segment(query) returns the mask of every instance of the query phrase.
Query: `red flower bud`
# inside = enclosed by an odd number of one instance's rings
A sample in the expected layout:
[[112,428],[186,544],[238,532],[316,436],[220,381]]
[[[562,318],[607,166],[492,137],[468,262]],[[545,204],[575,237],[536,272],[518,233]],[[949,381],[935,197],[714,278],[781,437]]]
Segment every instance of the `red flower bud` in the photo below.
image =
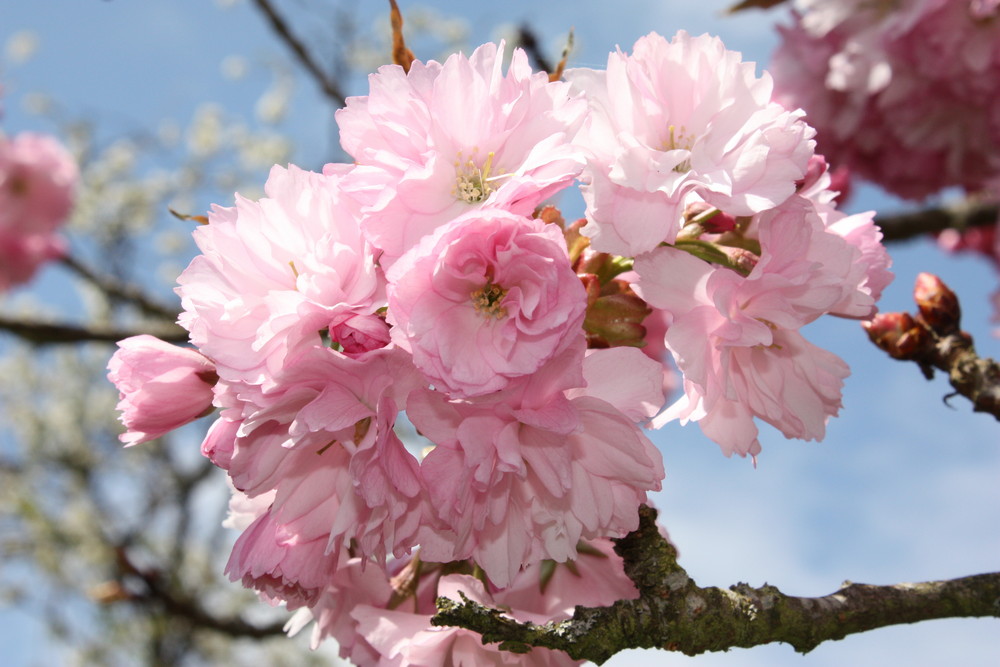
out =
[[872,320],[862,323],[870,339],[878,346],[894,358],[904,360],[914,359],[920,357],[927,345],[932,343],[931,333],[908,313],[891,312],[877,314]]
[[960,327],[960,306],[956,295],[935,275],[928,273],[920,273],[916,280],[914,291],[914,298],[920,311],[920,319],[931,329],[939,335],[945,335],[956,333]]

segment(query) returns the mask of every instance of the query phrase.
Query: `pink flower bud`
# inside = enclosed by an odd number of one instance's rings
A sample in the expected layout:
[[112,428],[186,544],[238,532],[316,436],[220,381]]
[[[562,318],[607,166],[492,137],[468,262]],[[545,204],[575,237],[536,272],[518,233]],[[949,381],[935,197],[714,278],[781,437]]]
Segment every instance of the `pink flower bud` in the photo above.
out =
[[937,333],[945,335],[959,331],[961,312],[959,303],[955,294],[935,275],[924,272],[918,275],[914,289],[914,298],[919,308],[921,320]]
[[885,351],[894,358],[903,360],[914,359],[920,356],[922,350],[932,341],[929,332],[908,313],[896,312],[876,314],[871,321],[861,323],[869,337],[877,346]]
[[108,363],[108,378],[120,391],[120,400],[117,406],[127,431],[119,439],[129,446],[154,439],[201,416],[212,408],[213,385],[219,380],[213,363],[195,351],[177,347],[149,335],[138,335],[118,342],[119,349]]

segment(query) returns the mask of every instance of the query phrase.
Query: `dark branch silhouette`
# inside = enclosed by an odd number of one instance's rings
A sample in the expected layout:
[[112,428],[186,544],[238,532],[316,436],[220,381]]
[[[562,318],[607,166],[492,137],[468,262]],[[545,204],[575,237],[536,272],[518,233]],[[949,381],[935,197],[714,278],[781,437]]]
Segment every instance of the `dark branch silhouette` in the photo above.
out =
[[156,302],[139,288],[135,286],[122,283],[112,277],[99,275],[96,271],[85,265],[77,259],[67,255],[60,259],[62,264],[92,284],[109,297],[119,299],[131,303],[140,309],[144,314],[173,321],[177,318],[178,310]]
[[[199,628],[217,631],[232,637],[246,637],[259,638],[284,634],[282,622],[261,626],[254,625],[238,617],[223,618],[207,611],[192,597],[180,594],[167,584],[164,577],[160,573],[139,568],[129,559],[126,549],[119,546],[116,550],[118,565],[123,575],[137,579],[141,582],[145,590],[137,595],[145,601],[161,605],[166,612]],[[134,594],[130,599],[135,600]]]
[[293,53],[301,64],[317,83],[325,95],[339,106],[346,105],[346,99],[338,83],[325,72],[304,44],[292,31],[288,23],[280,13],[275,9],[270,0],[254,0],[254,4],[264,15],[273,31],[278,37]]
[[5,331],[33,344],[70,344],[84,342],[106,342],[113,343],[128,337],[143,334],[151,334],[167,342],[184,343],[188,341],[188,333],[177,325],[168,327],[162,326],[137,330],[114,329],[99,327],[84,327],[71,324],[51,323],[11,318],[0,315],[0,330]]
[[1000,217],[1000,207],[995,203],[977,203],[970,201],[965,201],[955,205],[943,207],[931,207],[913,211],[887,215],[878,215],[875,221],[882,228],[884,242],[896,242],[910,240],[948,229],[962,230],[980,226],[995,225]]

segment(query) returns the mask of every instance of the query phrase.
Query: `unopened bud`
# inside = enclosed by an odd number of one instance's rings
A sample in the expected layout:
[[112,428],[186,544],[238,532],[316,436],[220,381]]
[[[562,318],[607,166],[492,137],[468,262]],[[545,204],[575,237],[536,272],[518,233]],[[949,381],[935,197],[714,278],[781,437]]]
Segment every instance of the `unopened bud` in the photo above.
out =
[[914,291],[914,298],[919,309],[921,319],[927,326],[940,335],[948,335],[959,331],[961,314],[958,300],[955,294],[935,275],[924,272],[917,276]]
[[588,248],[582,253],[576,266],[577,274],[593,274],[598,278],[602,286],[606,286],[621,274],[632,269],[632,259],[605,253],[595,252]]
[[757,264],[759,260],[759,256],[750,251],[743,248],[722,246],[722,249],[728,256],[733,267],[743,275],[749,275]]
[[878,313],[872,320],[862,323],[870,339],[880,348],[896,359],[906,360],[918,358],[922,353],[926,346],[932,343],[931,336],[928,330],[907,313],[898,312]]
[[[683,214],[685,226],[690,225],[699,225],[701,230],[705,233],[718,234],[733,230],[736,226],[736,221],[734,217],[705,202],[693,202],[686,206]],[[696,238],[701,234],[695,234],[691,238]]]
[[[646,329],[641,323],[652,312],[651,308],[622,281],[613,281],[612,285],[605,285],[604,294],[592,301],[588,298],[588,307],[583,326],[587,335],[588,347],[599,348],[622,346],[643,347],[645,343]],[[607,293],[609,287],[619,289],[617,293]]]

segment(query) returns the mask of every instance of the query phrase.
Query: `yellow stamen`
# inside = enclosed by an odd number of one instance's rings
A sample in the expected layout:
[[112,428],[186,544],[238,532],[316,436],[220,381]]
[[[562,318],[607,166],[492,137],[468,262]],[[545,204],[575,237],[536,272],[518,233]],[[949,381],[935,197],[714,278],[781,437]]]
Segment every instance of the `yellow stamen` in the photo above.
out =
[[507,295],[507,291],[500,286],[496,285],[491,282],[487,282],[481,289],[471,292],[470,296],[476,311],[480,313],[485,319],[495,318],[498,320],[507,316],[507,309],[501,305],[502,299]]

